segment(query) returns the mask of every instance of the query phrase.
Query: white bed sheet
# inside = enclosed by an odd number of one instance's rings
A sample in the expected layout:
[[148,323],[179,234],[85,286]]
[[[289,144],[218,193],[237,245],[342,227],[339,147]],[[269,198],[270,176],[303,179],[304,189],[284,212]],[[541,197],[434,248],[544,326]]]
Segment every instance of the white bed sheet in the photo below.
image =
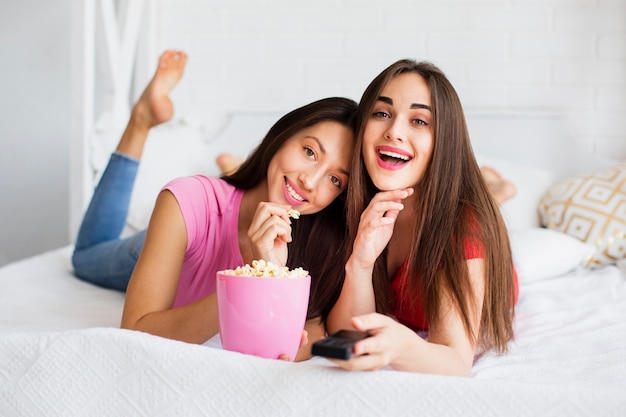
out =
[[324,359],[316,358],[301,364],[262,359],[221,350],[218,336],[201,347],[118,328],[124,295],[85,283],[72,276],[69,260],[71,248],[66,247],[0,268],[0,415],[5,416],[158,416],[226,415],[230,416],[353,415],[399,416],[404,415],[486,415],[571,416],[626,415],[626,320],[626,280],[615,266],[594,271],[578,270],[568,275],[523,286],[516,319],[517,337],[506,356],[486,354],[476,361],[471,379],[413,374],[388,370],[352,373],[340,370]]

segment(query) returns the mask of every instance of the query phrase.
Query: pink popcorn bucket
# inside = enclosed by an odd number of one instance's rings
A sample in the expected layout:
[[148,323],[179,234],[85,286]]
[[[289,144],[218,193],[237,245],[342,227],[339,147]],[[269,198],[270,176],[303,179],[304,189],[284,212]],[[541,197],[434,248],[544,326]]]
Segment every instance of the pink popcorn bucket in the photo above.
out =
[[237,352],[274,359],[286,353],[293,362],[298,350],[307,314],[310,287],[310,276],[292,278],[239,276],[224,273],[220,270],[217,274],[217,300],[221,342],[224,349]]

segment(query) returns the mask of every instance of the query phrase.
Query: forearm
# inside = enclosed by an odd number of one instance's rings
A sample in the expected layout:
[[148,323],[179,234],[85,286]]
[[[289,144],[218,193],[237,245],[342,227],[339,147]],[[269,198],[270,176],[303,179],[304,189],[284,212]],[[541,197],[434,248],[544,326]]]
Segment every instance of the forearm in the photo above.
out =
[[214,293],[203,299],[191,304],[178,308],[152,312],[141,317],[135,321],[131,321],[122,317],[121,328],[136,330],[167,338],[191,343],[202,344],[219,332],[219,324],[218,320],[216,296]]
[[452,331],[443,325],[437,332],[437,326],[429,329],[428,341],[422,338],[410,328],[398,322],[391,317],[377,313],[371,313],[356,317],[352,322],[357,330],[368,332],[371,336],[358,341],[354,346],[352,359],[345,361],[335,361],[340,367],[350,370],[374,370],[389,366],[395,369],[404,371],[445,375],[468,376],[473,363],[475,347],[467,338],[462,325],[455,327]]
[[440,344],[432,343],[427,342],[414,332],[408,341],[408,346],[403,350],[403,354],[390,364],[392,368],[402,371],[455,376],[469,376],[473,362],[473,355],[469,358],[463,358],[463,356],[459,351],[452,347]]
[[361,269],[354,267],[352,260],[350,258],[346,264],[346,275],[339,298],[331,310],[327,321],[328,333],[331,334],[341,329],[348,329],[353,328],[351,321],[353,316],[374,312],[376,308],[375,303],[375,298],[372,283],[372,269]]

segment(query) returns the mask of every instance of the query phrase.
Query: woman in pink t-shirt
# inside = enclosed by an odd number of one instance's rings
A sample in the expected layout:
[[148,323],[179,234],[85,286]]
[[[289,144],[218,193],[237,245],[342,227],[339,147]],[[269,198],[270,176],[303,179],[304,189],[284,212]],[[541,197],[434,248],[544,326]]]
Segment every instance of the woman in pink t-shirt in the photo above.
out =
[[[348,190],[348,234],[353,247],[349,248],[342,291],[327,320],[328,332],[350,327],[367,332],[372,336],[355,344],[353,359],[336,362],[343,368],[353,370],[376,369],[386,366],[405,371],[469,376],[476,351],[487,349],[504,352],[513,336],[513,308],[517,298],[517,284],[507,232],[496,201],[490,194],[487,181],[493,173],[481,171],[475,160],[460,100],[451,84],[438,68],[429,63],[401,60],[391,65],[372,81],[362,96],[357,117],[357,141]],[[427,338],[422,338],[417,330],[428,330]]]
[[[339,293],[342,267],[340,262],[346,231],[344,201],[354,143],[354,119],[357,105],[353,100],[335,97],[319,100],[289,112],[275,123],[251,155],[236,172],[217,178],[197,176],[176,179],[167,184],[158,195],[147,231],[125,239],[120,239],[134,178],[149,129],[172,118],[173,109],[169,94],[182,76],[187,57],[181,51],[166,51],[161,57],[155,75],[134,107],[126,129],[97,187],[80,229],[73,257],[75,273],[81,278],[100,285],[127,291],[121,327],[194,343],[204,343],[218,332],[215,286],[216,272],[260,259],[291,267],[303,267],[309,270],[312,280],[307,326],[308,338],[312,342],[324,336],[323,320]],[[292,223],[287,210],[296,208],[302,216]],[[311,350],[304,344],[296,359],[308,357]]]

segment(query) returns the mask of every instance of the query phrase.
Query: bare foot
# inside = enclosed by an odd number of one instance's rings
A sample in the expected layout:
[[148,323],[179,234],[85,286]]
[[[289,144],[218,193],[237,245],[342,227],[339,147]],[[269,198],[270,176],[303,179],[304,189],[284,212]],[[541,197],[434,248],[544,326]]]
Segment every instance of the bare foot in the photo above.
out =
[[182,76],[187,60],[187,56],[183,51],[167,50],[160,57],[158,66],[152,79],[133,108],[129,122],[117,148],[117,151],[140,159],[144,146],[150,128],[170,120],[174,112],[173,105],[169,95]]
[[222,153],[216,157],[216,162],[220,170],[223,175],[227,175],[231,174],[237,170],[242,163],[243,163],[244,159],[240,158],[228,153]]
[[489,190],[498,203],[501,204],[515,195],[517,191],[515,185],[509,181],[504,179],[499,172],[490,167],[484,166],[480,168]]
[[138,119],[137,122],[152,127],[170,120],[173,115],[173,106],[169,94],[173,89],[181,78],[184,70],[187,59],[187,55],[183,51],[168,50],[161,55],[157,69],[152,79],[144,91],[133,109],[132,117]]

